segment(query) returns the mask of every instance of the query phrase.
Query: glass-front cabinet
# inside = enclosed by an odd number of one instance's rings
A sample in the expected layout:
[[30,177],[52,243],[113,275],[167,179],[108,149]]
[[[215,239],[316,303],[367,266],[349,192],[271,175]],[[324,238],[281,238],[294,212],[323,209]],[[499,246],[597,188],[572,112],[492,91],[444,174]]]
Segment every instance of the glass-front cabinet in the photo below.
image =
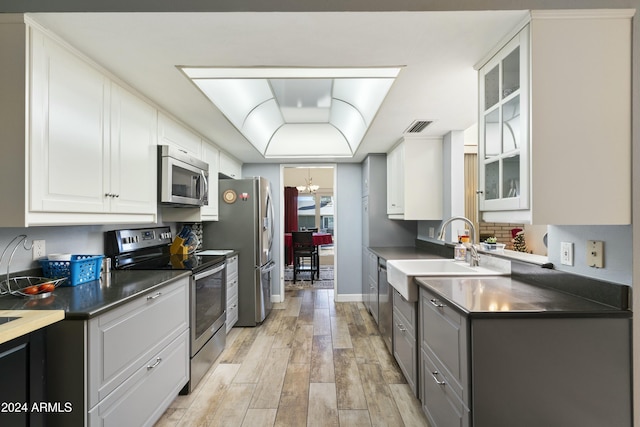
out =
[[528,27],[526,27],[509,42],[485,65],[479,71],[479,84],[480,92],[479,103],[480,119],[479,140],[480,177],[479,190],[480,211],[529,209],[528,178],[528,154],[529,150],[528,125]]
[[626,224],[631,223],[632,86],[632,31],[631,20],[636,10],[533,10],[521,29],[505,38],[478,63],[478,166],[479,170],[478,201],[483,220],[488,222],[567,225]]

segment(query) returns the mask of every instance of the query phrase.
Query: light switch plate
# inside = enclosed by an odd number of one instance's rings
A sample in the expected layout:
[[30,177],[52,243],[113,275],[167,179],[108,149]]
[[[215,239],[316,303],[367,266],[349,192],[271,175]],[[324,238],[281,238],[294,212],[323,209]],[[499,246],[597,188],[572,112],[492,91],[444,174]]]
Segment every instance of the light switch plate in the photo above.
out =
[[566,265],[573,266],[573,243],[569,242],[561,242],[560,254],[561,256],[561,264]]
[[603,254],[603,241],[598,241],[590,240],[587,241],[586,260],[588,266],[596,268],[604,268]]

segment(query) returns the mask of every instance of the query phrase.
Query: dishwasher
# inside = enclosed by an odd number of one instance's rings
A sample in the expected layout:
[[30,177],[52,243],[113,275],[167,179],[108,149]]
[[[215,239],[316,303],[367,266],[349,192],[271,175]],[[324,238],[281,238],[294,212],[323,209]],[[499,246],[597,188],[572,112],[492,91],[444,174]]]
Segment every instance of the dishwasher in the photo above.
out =
[[387,281],[387,273],[386,260],[379,257],[378,272],[379,311],[378,316],[379,316],[378,327],[382,337],[390,353],[393,354],[392,343],[392,336],[393,326],[392,322],[393,302],[393,289]]

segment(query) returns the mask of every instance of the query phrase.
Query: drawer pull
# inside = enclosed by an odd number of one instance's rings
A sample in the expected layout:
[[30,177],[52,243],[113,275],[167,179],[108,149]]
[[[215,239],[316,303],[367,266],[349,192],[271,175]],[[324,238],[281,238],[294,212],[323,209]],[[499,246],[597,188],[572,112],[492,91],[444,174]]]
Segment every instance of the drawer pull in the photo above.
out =
[[437,371],[433,371],[432,374],[432,376],[435,382],[439,385],[444,386],[446,383],[446,381],[442,380],[443,381],[439,381],[437,377],[439,374],[439,372]]
[[157,293],[151,296],[149,296],[148,295],[147,300],[153,300],[161,296],[162,294],[161,292],[157,292]]
[[149,365],[147,366],[147,370],[150,370],[156,367],[161,363],[162,359],[159,357],[157,357],[155,362],[151,365]]
[[446,305],[441,303],[441,302],[436,299],[430,299],[430,303],[436,307],[441,308],[445,307]]

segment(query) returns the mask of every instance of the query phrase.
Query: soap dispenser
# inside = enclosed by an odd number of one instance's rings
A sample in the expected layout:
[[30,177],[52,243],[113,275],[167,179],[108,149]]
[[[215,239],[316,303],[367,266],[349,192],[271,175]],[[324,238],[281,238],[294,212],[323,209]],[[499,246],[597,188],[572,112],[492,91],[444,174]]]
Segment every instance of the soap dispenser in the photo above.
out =
[[466,248],[463,243],[460,242],[455,246],[454,251],[454,259],[457,261],[466,261]]

